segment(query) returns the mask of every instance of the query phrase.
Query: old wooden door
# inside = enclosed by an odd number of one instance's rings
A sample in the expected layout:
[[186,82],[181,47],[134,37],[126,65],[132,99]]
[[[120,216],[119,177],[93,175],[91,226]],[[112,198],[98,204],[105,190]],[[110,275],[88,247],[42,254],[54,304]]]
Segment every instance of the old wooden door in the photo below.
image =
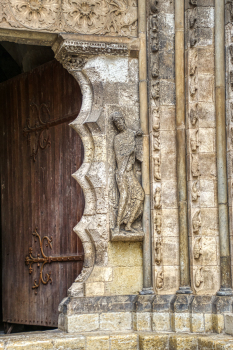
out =
[[[81,218],[84,207],[84,198],[81,188],[71,175],[80,167],[83,157],[83,149],[80,136],[67,124],[78,115],[81,105],[81,92],[77,82],[58,62],[52,61],[30,72],[18,76],[0,85],[0,165],[1,187],[1,217],[2,227],[3,321],[13,323],[49,326],[57,326],[59,302],[67,295],[67,290],[81,271],[83,251],[81,242],[73,231],[73,228]],[[32,263],[32,257],[39,258],[37,263]],[[40,247],[40,238],[42,242]]]

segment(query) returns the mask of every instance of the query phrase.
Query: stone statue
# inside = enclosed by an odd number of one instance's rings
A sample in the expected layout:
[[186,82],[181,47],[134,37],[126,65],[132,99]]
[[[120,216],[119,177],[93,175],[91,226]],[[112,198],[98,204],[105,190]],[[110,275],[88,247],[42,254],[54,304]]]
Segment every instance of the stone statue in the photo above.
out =
[[135,232],[135,231],[131,226],[133,223],[143,212],[144,191],[135,175],[134,169],[134,165],[136,158],[141,161],[140,156],[140,152],[137,151],[137,136],[142,136],[142,132],[141,129],[136,132],[130,129],[126,126],[124,118],[121,112],[114,112],[111,116],[113,122],[119,132],[114,139],[114,150],[117,164],[116,175],[116,180],[119,192],[118,215],[117,214],[116,226],[114,230],[114,234],[120,231],[120,226],[125,223],[125,230]]

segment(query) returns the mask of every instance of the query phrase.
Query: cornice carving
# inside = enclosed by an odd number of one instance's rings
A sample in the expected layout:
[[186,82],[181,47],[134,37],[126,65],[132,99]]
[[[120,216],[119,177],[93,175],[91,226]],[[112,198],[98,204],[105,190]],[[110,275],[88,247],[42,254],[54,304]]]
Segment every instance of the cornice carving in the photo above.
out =
[[43,0],[2,0],[0,6],[0,28],[28,28],[26,29],[54,32],[68,32],[84,34],[95,34],[102,35],[106,34],[112,36],[126,36],[137,37],[137,1],[133,0]]

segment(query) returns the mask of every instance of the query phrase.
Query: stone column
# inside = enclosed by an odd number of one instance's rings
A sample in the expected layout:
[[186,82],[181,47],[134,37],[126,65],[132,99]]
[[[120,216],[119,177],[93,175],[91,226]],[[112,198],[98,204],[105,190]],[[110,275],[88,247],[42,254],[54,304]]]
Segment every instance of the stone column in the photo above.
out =
[[185,79],[184,52],[185,48],[184,43],[184,0],[176,0],[175,3],[175,69],[176,91],[176,130],[177,152],[177,175],[178,197],[178,201],[179,209],[178,214],[179,218],[180,258],[180,287],[177,293],[180,294],[191,294],[190,281],[189,248],[188,235],[188,220],[187,197],[187,188],[186,179],[187,175],[186,168],[186,158],[185,113]]
[[152,251],[151,222],[150,217],[151,213],[150,208],[150,172],[149,168],[150,166],[149,161],[150,157],[149,144],[149,134],[148,115],[147,86],[147,66],[146,33],[146,4],[145,0],[139,0],[138,5],[138,27],[140,44],[139,59],[139,90],[140,112],[141,127],[143,132],[143,151],[142,174],[142,184],[145,194],[143,217],[143,230],[145,234],[143,244],[143,289],[140,294],[153,294],[152,283]]
[[220,0],[215,3],[215,72],[216,112],[216,134],[217,156],[218,193],[219,230],[220,242],[220,271],[221,285],[220,289],[216,294],[220,296],[233,296],[231,274],[230,238],[229,225],[228,208],[227,181],[226,145],[226,129],[225,106],[225,48],[224,25],[224,0]]

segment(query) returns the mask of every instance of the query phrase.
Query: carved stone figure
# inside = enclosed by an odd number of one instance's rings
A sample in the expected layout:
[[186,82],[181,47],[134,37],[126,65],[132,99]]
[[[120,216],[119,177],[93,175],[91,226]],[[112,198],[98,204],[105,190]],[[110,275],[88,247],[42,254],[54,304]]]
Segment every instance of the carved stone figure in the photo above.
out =
[[155,107],[157,108],[153,108],[152,112],[153,124],[153,129],[154,131],[158,131],[160,127],[160,123],[159,108]]
[[153,132],[153,149],[156,150],[160,150],[160,136],[159,132]]
[[198,177],[199,175],[199,159],[198,154],[192,154],[192,167],[191,169],[193,178],[194,177]]
[[162,188],[158,187],[155,189],[154,198],[154,208],[156,209],[160,209],[162,207],[161,202],[161,189]]
[[160,96],[160,89],[159,82],[155,82],[157,83],[152,84],[152,98],[155,100],[159,98]]
[[152,39],[152,43],[151,50],[153,52],[157,52],[159,49],[159,44],[158,33],[154,33],[154,36],[150,39]]
[[151,23],[151,28],[153,32],[158,32],[158,18],[157,14],[156,14],[152,16]]
[[197,268],[195,275],[195,287],[199,288],[204,281],[204,276],[203,278],[202,270],[203,268],[201,267],[199,268]]
[[154,177],[156,181],[160,181],[161,179],[160,164],[160,160],[159,156],[155,156],[153,157],[154,161]]
[[152,0],[151,3],[151,12],[153,13],[157,13],[158,11],[158,0]]
[[190,117],[191,123],[194,127],[198,119],[198,112],[197,103],[194,110],[192,107],[190,111]]
[[189,19],[189,25],[190,29],[193,29],[196,23],[197,18],[196,13],[196,8],[194,8],[191,12]]
[[124,118],[121,112],[114,112],[111,116],[114,124],[119,132],[114,139],[114,149],[117,163],[116,180],[119,192],[118,214],[117,217],[116,226],[114,230],[115,233],[119,231],[122,224],[125,224],[125,231],[135,231],[131,226],[136,219],[142,214],[143,210],[144,192],[134,172],[134,168],[135,158],[138,158],[136,147],[136,136],[142,136],[142,132],[140,129],[136,132],[126,127]]
[[198,134],[198,129],[194,131],[191,135],[190,143],[191,147],[191,149],[193,152],[197,150],[198,144],[197,136]]
[[192,200],[195,201],[197,200],[200,195],[199,191],[197,187],[197,181],[194,181],[193,185],[192,186]]
[[192,75],[190,77],[190,96],[193,97],[195,96],[197,89],[196,74]]
[[197,0],[190,0],[189,3],[194,6],[197,6]]
[[194,47],[197,41],[196,37],[195,30],[192,30],[190,33],[190,47]]
[[152,77],[154,78],[158,78],[159,74],[159,71],[158,62],[154,62],[152,68]]
[[163,288],[164,284],[164,274],[162,271],[157,273],[156,284],[157,289],[159,289],[159,290]]
[[158,238],[155,243],[155,263],[158,265],[160,265],[162,260],[162,245],[161,238]]
[[193,251],[194,259],[199,259],[200,255],[202,255],[202,248],[201,241],[201,237],[197,237],[199,238],[196,238],[194,245]]
[[190,55],[189,68],[189,75],[191,76],[196,74],[197,64],[197,51],[195,50],[190,51],[193,53]]
[[201,223],[200,210],[196,210],[198,211],[194,214],[192,221],[193,231],[194,234],[199,234],[199,230],[201,226]]
[[155,229],[157,233],[157,234],[161,234],[162,222],[162,217],[160,212],[158,211],[156,211],[154,221],[155,225]]

